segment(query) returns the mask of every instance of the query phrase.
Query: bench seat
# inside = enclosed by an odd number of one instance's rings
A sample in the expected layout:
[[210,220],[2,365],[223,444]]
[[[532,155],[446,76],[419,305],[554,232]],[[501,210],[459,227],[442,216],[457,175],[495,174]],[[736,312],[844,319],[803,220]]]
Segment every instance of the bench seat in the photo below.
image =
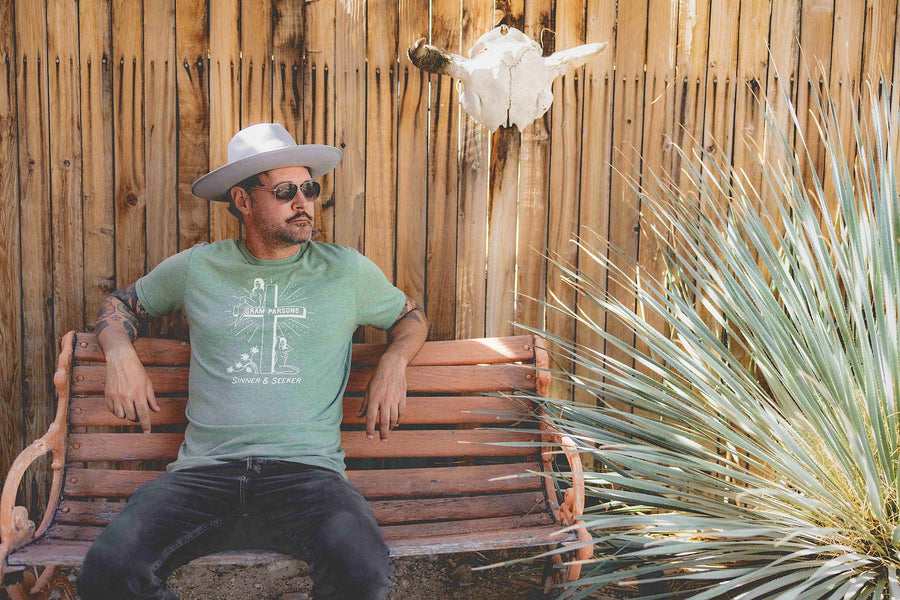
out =
[[[346,457],[348,478],[369,502],[394,557],[525,547],[572,545],[579,560],[590,557],[589,536],[577,519],[583,513],[584,494],[578,455],[570,441],[552,430],[533,399],[545,393],[550,379],[542,339],[531,336],[426,343],[407,370],[408,406],[401,428],[391,431],[387,443],[373,443],[365,438],[364,420],[356,417],[368,381],[385,345],[354,344],[351,373],[345,396],[341,438]],[[175,458],[183,438],[190,346],[179,341],[141,338],[134,345],[153,382],[161,410],[152,414],[152,432],[144,435],[136,425],[109,413],[104,399],[105,359],[94,334],[71,332],[65,337],[55,379],[58,396],[57,416],[48,433],[24,451],[12,466],[0,499],[0,566],[7,575],[28,567],[50,565],[45,573],[43,592],[14,581],[7,588],[12,598],[37,598],[47,589],[54,569],[80,566],[90,545],[136,489],[164,473],[165,464]],[[28,521],[26,509],[14,506],[16,491],[24,471],[34,459],[52,452],[53,479],[50,502],[40,526]],[[197,559],[196,563],[252,565],[286,557],[266,550],[227,551]],[[549,473],[561,448],[576,476],[573,488],[559,491]],[[578,578],[580,567],[557,558],[551,580],[558,582]],[[564,526],[576,527],[560,534]]]

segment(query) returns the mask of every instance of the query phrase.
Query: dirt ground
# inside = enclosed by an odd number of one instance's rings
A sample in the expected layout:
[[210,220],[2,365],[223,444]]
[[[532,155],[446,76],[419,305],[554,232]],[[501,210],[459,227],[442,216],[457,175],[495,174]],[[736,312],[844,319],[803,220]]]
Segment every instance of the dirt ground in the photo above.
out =
[[[543,559],[477,572],[473,568],[515,558],[533,556],[534,550],[525,549],[394,559],[394,584],[388,600],[536,600],[542,597],[539,589],[543,570]],[[170,585],[182,600],[194,599],[211,600],[311,600],[312,585],[304,562],[285,560],[255,567],[231,567],[188,565],[176,571],[170,579]],[[601,594],[594,596],[597,600],[618,600],[628,595]],[[70,571],[68,576],[74,581],[78,571]]]

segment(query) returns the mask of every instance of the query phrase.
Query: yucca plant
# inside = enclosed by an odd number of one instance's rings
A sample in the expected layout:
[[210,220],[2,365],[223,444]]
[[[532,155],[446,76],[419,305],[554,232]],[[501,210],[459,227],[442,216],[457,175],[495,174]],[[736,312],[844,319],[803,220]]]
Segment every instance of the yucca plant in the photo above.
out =
[[[622,359],[540,330],[558,354],[581,367],[571,383],[596,397],[596,406],[549,399],[546,407],[557,428],[570,435],[598,467],[586,476],[589,494],[595,501],[584,520],[596,543],[594,560],[583,566],[581,580],[563,595],[573,598],[588,597],[607,585],[657,581],[656,591],[643,597],[771,599],[900,599],[900,414],[900,223],[893,123],[888,100],[870,95],[853,114],[853,132],[841,131],[836,105],[826,96],[819,99],[815,120],[827,163],[824,179],[817,176],[796,114],[792,111],[795,146],[766,109],[768,160],[760,164],[762,187],[753,188],[748,177],[707,155],[683,156],[684,177],[677,186],[647,173],[634,189],[645,213],[653,213],[665,262],[665,276],[654,279],[596,240],[579,240],[581,269],[557,262],[565,280],[577,290],[580,310],[550,301],[547,307],[567,313],[600,336]],[[584,273],[584,261],[598,261],[617,282],[633,292],[635,303],[618,299]],[[618,340],[582,309],[594,304],[635,333],[638,349]],[[846,151],[842,134],[855,137],[853,154]],[[777,199],[771,212],[763,208],[762,195]]]

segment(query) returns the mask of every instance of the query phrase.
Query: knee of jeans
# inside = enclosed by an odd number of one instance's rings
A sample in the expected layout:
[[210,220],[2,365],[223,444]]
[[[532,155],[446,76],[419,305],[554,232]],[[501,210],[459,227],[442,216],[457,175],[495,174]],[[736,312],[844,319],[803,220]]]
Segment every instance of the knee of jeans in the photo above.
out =
[[121,544],[114,540],[106,539],[102,536],[94,542],[86,555],[79,574],[77,585],[80,595],[86,600],[97,598],[125,597],[125,591],[134,588],[134,582],[152,579],[150,566],[143,563],[135,553],[128,550],[127,544]]

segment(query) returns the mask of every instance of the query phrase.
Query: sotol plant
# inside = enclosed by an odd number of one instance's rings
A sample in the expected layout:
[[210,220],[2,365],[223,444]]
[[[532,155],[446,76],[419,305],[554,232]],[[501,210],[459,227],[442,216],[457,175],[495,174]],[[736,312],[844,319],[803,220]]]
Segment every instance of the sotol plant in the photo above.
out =
[[[652,597],[783,599],[900,598],[900,420],[900,223],[893,123],[888,102],[870,97],[853,117],[853,131],[841,131],[835,105],[826,97],[817,104],[818,141],[824,149],[827,176],[818,179],[796,115],[792,112],[796,152],[767,111],[767,160],[760,164],[762,186],[753,187],[745,174],[719,165],[711,156],[684,157],[685,181],[678,189],[650,175],[636,190],[644,213],[654,213],[666,267],[664,276],[650,279],[635,262],[626,268],[614,249],[580,240],[581,260],[596,261],[633,293],[636,303],[618,301],[582,270],[558,264],[578,293],[580,306],[595,305],[634,331],[640,351],[619,341],[585,313],[554,302],[547,306],[571,315],[628,358],[623,360],[541,331],[564,356],[582,367],[572,383],[597,396],[599,407],[551,400],[546,404],[557,428],[573,437],[583,453],[592,455],[599,468],[587,475],[588,493],[596,502],[584,519],[596,542],[594,560],[584,566],[581,580],[564,595],[583,598],[612,583],[656,580],[668,590]],[[777,199],[771,213],[762,207],[762,195]],[[840,135],[855,137],[855,149],[848,151]]]

